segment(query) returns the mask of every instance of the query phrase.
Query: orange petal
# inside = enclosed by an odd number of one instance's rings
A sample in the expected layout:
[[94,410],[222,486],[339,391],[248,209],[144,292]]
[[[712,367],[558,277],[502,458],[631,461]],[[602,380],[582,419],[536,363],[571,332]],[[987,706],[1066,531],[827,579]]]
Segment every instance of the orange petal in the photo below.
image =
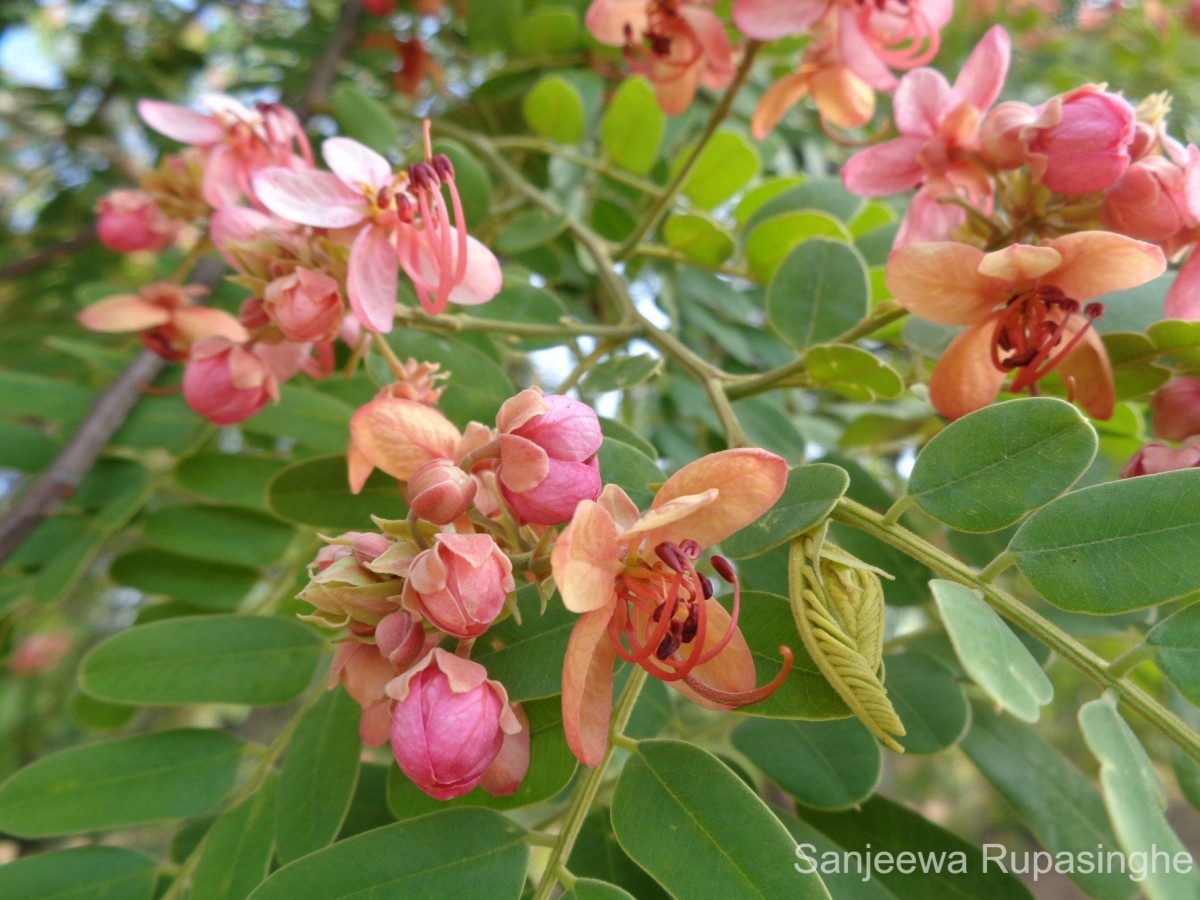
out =
[[82,325],[90,330],[102,332],[131,332],[144,330],[165,324],[171,319],[170,312],[162,306],[146,301],[135,295],[114,295],[92,304],[79,313],[78,319]]
[[978,266],[979,273],[994,278],[1000,279],[1018,286],[1032,282],[1055,269],[1062,263],[1062,257],[1059,252],[1051,247],[1014,244],[984,256]]
[[772,131],[784,115],[809,92],[809,73],[798,72],[781,78],[768,88],[761,97],[752,118],[752,134],[756,140],[762,140]]
[[352,494],[359,494],[375,467],[369,459],[359,449],[352,439],[347,451],[348,473],[349,486]]
[[985,254],[976,248],[957,242],[910,243],[890,253],[885,278],[888,289],[900,305],[922,318],[944,325],[967,325],[979,321],[1003,300],[996,295],[997,281],[980,274],[979,266]]
[[405,481],[422,465],[434,459],[451,457],[460,438],[458,430],[440,411],[417,402],[400,398],[382,397],[365,404],[354,413],[350,425],[353,443],[367,460],[393,477]]
[[608,635],[608,626],[612,610],[605,608],[586,613],[580,617],[572,631],[565,656],[562,683],[563,722],[566,739],[574,755],[586,766],[594,767],[603,760],[607,744],[612,702],[613,669],[615,653]]
[[788,468],[785,460],[770,452],[755,448],[739,448],[713,453],[685,466],[669,478],[657,494],[651,508],[657,511],[674,500],[715,489],[719,494],[712,502],[698,507],[690,514],[663,525],[646,535],[648,546],[653,547],[664,540],[677,543],[690,538],[704,547],[711,546],[756,520],[775,504],[786,486]]
[[[1074,401],[1095,419],[1104,420],[1111,418],[1115,404],[1115,389],[1111,366],[1103,341],[1093,327],[1088,329],[1082,340],[1064,356],[1058,364],[1056,370],[1065,382],[1069,377],[1074,380]],[[1086,321],[1080,316],[1074,315],[1068,320],[1064,342],[1070,341]]]
[[1085,301],[1103,294],[1135,287],[1160,275],[1165,271],[1166,263],[1161,249],[1154,245],[1111,232],[1099,231],[1085,231],[1064,236],[1045,243],[1060,253],[1063,259],[1062,264],[1045,281],[1062,289],[1067,296],[1080,301]]
[[614,578],[620,569],[618,537],[615,523],[606,510],[593,501],[583,500],[578,505],[571,521],[555,543],[551,556],[552,574],[565,607],[574,612],[585,613],[610,605],[613,600]]
[[[738,628],[729,642],[715,657],[692,670],[692,676],[705,684],[723,691],[739,693],[751,690],[756,686],[756,670],[752,654],[744,637]],[[715,598],[709,598],[706,602],[707,622],[704,648],[701,652],[706,652],[720,641],[730,626],[731,616]],[[669,683],[687,697],[705,708],[719,710],[731,708],[697,695],[683,680]]]
[[501,467],[500,472],[500,480],[509,490],[519,493],[531,490],[541,484],[549,474],[549,458],[547,452],[539,445],[525,438],[510,434],[501,434],[499,438]]
[[236,343],[242,343],[249,340],[249,334],[237,319],[224,310],[208,307],[188,307],[176,311],[173,316],[173,323],[184,340],[190,344],[210,336],[223,336]]
[[868,123],[874,115],[876,103],[874,89],[860,78],[848,66],[839,65],[822,69],[813,74],[811,81],[813,98],[822,117],[835,126],[846,129],[858,128]]
[[930,399],[936,409],[944,416],[955,419],[988,405],[995,399],[1008,374],[996,368],[991,359],[991,345],[1002,310],[956,336],[937,363],[930,381]]
[[546,412],[549,407],[542,398],[542,390],[536,386],[532,386],[507,399],[501,406],[497,415],[497,429],[502,432],[510,432],[523,425],[533,418]]
[[639,520],[639,512],[636,506],[623,489],[613,483],[606,484],[596,502],[611,515],[619,531],[624,532],[633,526]]

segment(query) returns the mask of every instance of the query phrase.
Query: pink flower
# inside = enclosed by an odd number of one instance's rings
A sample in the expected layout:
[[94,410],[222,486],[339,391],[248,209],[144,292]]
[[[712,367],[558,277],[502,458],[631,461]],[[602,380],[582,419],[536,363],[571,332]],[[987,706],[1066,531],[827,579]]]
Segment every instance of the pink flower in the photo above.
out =
[[387,685],[387,694],[397,701],[392,714],[391,743],[400,769],[424,792],[439,800],[452,799],[472,791],[501,752],[505,735],[516,734],[522,727],[509,705],[504,686],[488,679],[486,670],[480,665],[437,648],[408,671]]
[[661,109],[668,115],[679,115],[689,107],[700,84],[711,90],[720,90],[727,86],[735,74],[730,43],[720,20],[701,3],[694,0],[592,0],[585,17],[585,25],[598,42],[612,46],[624,46],[634,72],[645,76],[651,83]]
[[183,378],[184,399],[193,410],[216,424],[225,425],[241,422],[257,413],[271,399],[278,399],[278,381],[270,367],[255,353],[223,337],[211,337],[194,344]]
[[1122,468],[1120,472],[1120,478],[1128,478],[1190,468],[1200,468],[1200,444],[1188,444],[1175,449],[1160,443],[1149,443],[1140,448]]
[[515,590],[511,563],[489,534],[465,534],[441,533],[434,536],[434,546],[418,554],[411,562],[402,597],[406,609],[423,617],[440,630],[463,641],[483,634],[502,610],[507,596]]
[[1151,401],[1152,425],[1154,434],[1167,440],[1180,441],[1200,434],[1200,378],[1193,376],[1185,376],[1172,379],[1156,391]]
[[938,71],[928,68],[915,69],[900,79],[893,105],[895,124],[901,136],[855,154],[842,169],[842,179],[847,189],[862,196],[875,197],[898,193],[920,185],[927,203],[936,203],[937,196],[960,191],[978,203],[991,194],[990,174],[976,163],[980,119],[999,94],[1010,60],[1010,41],[1004,29],[994,26],[971,53],[952,87]]
[[126,253],[148,250],[157,252],[166,248],[173,242],[180,226],[161,211],[149,195],[140,190],[118,189],[101,198],[97,205],[97,235],[101,243],[114,251]]
[[1009,389],[1014,393],[1027,389],[1036,394],[1037,383],[1056,368],[1068,383],[1076,401],[1097,420],[1110,418],[1114,403],[1112,372],[1104,346],[1089,321],[1103,312],[1101,304],[1084,302],[1106,293],[1134,287],[1163,273],[1166,264],[1160,248],[1110,232],[1090,231],[1071,234],[1034,246],[1016,244],[992,253],[952,241],[907,245],[890,253],[885,282],[898,303],[915,314],[940,324],[970,326],[953,340],[936,365],[930,383],[930,399],[939,412],[953,419],[990,404],[1011,372],[1017,374]]
[[252,187],[252,175],[269,166],[304,168],[312,167],[312,153],[302,127],[293,112],[279,104],[261,103],[250,109],[231,97],[210,94],[203,101],[212,112],[206,115],[184,107],[160,101],[145,99],[138,102],[138,112],[147,125],[167,137],[205,150],[203,198],[215,209],[238,205],[243,195],[254,203],[259,202]]
[[1021,128],[1019,136],[1027,154],[1032,175],[1049,189],[1066,195],[1076,195],[1104,189],[1115,183],[1131,164],[1130,148],[1136,135],[1136,112],[1124,98],[1095,85],[1086,85],[1051,99],[1038,108],[1036,119]]
[[449,525],[468,511],[477,491],[477,485],[474,479],[449,459],[436,459],[426,463],[416,470],[408,481],[409,505],[413,514],[418,518],[440,526]]
[[1139,239],[1160,243],[1166,242],[1184,228],[1186,209],[1186,172],[1165,156],[1156,155],[1145,157],[1132,164],[1122,176],[1106,190],[1101,208],[1101,220],[1105,228]]
[[303,343],[332,341],[337,337],[343,317],[343,306],[337,282],[326,275],[299,266],[291,273],[276,279],[268,285],[263,297],[263,307],[287,340]]
[[[268,210],[291,222],[322,228],[360,228],[350,250],[347,291],[351,309],[366,328],[381,334],[392,329],[398,282],[398,268],[402,267],[414,285],[421,304],[431,315],[443,312],[450,301],[468,306],[487,302],[501,289],[500,265],[488,249],[467,235],[452,165],[445,156],[430,156],[430,162],[412,164],[407,172],[395,173],[381,155],[349,138],[328,138],[321,151],[332,172],[268,168],[255,175],[254,186]],[[447,186],[454,212],[453,223],[440,191]]]
[[506,401],[500,408],[497,418],[500,463],[497,474],[504,500],[519,519],[535,524],[554,525],[567,521],[581,500],[594,500],[600,494],[601,482],[596,456],[603,439],[597,415],[588,405],[561,395],[543,395],[538,387],[531,387]]
[[583,500],[554,546],[551,558],[553,577],[566,608],[581,614],[570,637],[563,670],[563,715],[568,745],[584,765],[595,766],[603,759],[608,735],[615,657],[635,663],[703,705],[718,709],[755,703],[774,691],[790,671],[791,652],[785,652],[785,666],[771,684],[755,689],[756,672],[751,652],[736,625],[740,596],[737,579],[727,561],[712,557],[718,576],[734,585],[732,616],[714,598],[711,584],[693,565],[705,549],[756,520],[779,500],[788,478],[785,460],[759,449],[738,449],[712,454],[685,466],[667,480],[643,516],[619,487],[608,485],[597,502]]
[[200,285],[184,286],[163,282],[145,286],[135,295],[125,294],[111,296],[90,305],[77,315],[79,322],[90,330],[111,333],[138,332],[144,346],[169,360],[185,360],[193,343],[212,337],[220,337],[239,343],[249,339],[246,330],[235,318],[222,310],[194,305],[194,301],[208,292]]

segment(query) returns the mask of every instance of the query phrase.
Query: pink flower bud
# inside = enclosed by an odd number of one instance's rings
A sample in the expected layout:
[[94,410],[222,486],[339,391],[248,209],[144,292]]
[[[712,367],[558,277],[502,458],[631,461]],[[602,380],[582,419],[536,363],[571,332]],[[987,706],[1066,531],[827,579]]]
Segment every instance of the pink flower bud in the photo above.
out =
[[509,705],[503,685],[487,679],[487,672],[481,665],[436,648],[408,672],[389,683],[385,692],[397,701],[391,717],[391,742],[400,769],[424,792],[439,800],[453,799],[472,790],[501,751],[505,734],[516,734],[521,726]]
[[1151,399],[1152,427],[1155,435],[1166,440],[1181,441],[1200,433],[1200,378],[1192,376],[1174,378],[1158,390]]
[[401,673],[413,664],[425,652],[426,634],[423,625],[406,612],[398,611],[384,617],[376,627],[375,636],[380,653],[384,655],[394,668],[396,673]]
[[1200,445],[1186,445],[1175,449],[1159,443],[1149,443],[1140,448],[1120,471],[1120,477],[1125,478],[1154,474],[1183,469],[1200,467]]
[[180,226],[163,214],[148,194],[140,190],[118,189],[100,199],[97,205],[97,236],[103,245],[118,252],[129,253],[145,250],[159,252],[172,243]]
[[1158,243],[1165,242],[1183,228],[1185,223],[1181,207],[1185,202],[1185,173],[1165,156],[1149,156],[1133,164],[1117,182],[1106,190],[1101,211],[1101,220],[1105,228],[1139,239]]
[[988,113],[981,124],[979,133],[980,153],[985,162],[998,169],[1012,169],[1022,166],[1028,161],[1027,150],[1021,139],[1022,130],[1037,118],[1037,111],[1025,103],[1009,101],[997,105]]
[[216,424],[225,425],[243,421],[258,412],[277,392],[275,377],[266,364],[249,350],[222,337],[212,337],[194,344],[183,378],[183,394],[188,405],[198,413]]
[[303,268],[297,268],[291,273],[274,280],[266,287],[263,298],[265,310],[287,339],[301,343],[330,341],[336,338],[340,328],[343,314],[343,306],[337,282],[329,276]]
[[1021,132],[1032,159],[1031,172],[1049,189],[1063,194],[1076,195],[1104,189],[1116,182],[1130,165],[1130,148],[1136,132],[1136,111],[1124,98],[1095,85],[1086,85],[1047,101],[1039,110],[1038,119]]
[[476,481],[448,458],[429,461],[420,467],[408,481],[411,511],[419,518],[439,526],[447,525],[464,515],[471,505],[477,490]]
[[504,499],[518,519],[535,524],[554,525],[569,521],[579,501],[597,499],[602,486],[596,456],[603,439],[597,415],[589,406],[561,395],[542,395],[538,388],[532,387],[505,402],[498,413],[500,460],[498,477]]
[[483,633],[502,610],[506,597],[516,589],[510,562],[489,534],[458,534],[445,533],[436,535],[434,547],[419,554],[412,562],[404,588],[403,601],[405,608],[422,616],[439,629],[459,639],[473,638]]

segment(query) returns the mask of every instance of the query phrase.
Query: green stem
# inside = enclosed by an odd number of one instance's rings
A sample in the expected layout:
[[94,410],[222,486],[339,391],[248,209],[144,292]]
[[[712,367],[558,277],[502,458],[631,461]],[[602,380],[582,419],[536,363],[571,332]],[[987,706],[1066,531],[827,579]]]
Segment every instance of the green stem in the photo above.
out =
[[647,675],[646,671],[636,666],[631,673],[614,709],[610,727],[610,739],[604,756],[600,763],[585,775],[575,792],[563,827],[553,848],[543,876],[537,887],[533,900],[549,900],[569,857],[603,780],[608,766],[617,748],[611,736],[620,735],[627,724]]
[[1053,650],[1102,688],[1113,690],[1130,707],[1196,761],[1200,761],[1200,737],[1179,718],[1143,689],[1110,669],[1109,663],[1048,620],[1008,593],[989,584],[974,569],[899,525],[886,525],[881,515],[854,501],[842,498],[832,514],[834,519],[873,535],[944,576],[980,591],[991,606],[1003,616]]
[[1108,670],[1113,677],[1120,678],[1127,674],[1143,662],[1152,658],[1154,652],[1153,647],[1145,642],[1141,642],[1126,651],[1109,663]]
[[642,329],[638,324],[612,325],[578,322],[564,318],[557,323],[520,323],[489,319],[466,315],[442,315],[431,317],[415,310],[399,308],[396,315],[396,321],[410,327],[435,333],[490,332],[512,337],[561,337],[584,336],[624,340],[639,336]]
[[515,136],[492,138],[492,145],[501,149],[518,149],[529,150],[553,156],[578,167],[597,173],[640,190],[645,193],[657,196],[662,191],[662,186],[623,171],[602,161],[594,159],[541,139]]
[[686,264],[718,273],[754,281],[754,275],[746,268],[724,264],[708,265],[700,261],[693,259],[674,249],[655,244],[642,243],[637,245],[630,255]]
[[617,249],[613,255],[614,259],[621,260],[631,255],[644,236],[656,228],[669,209],[679,191],[692,172],[707,144],[731,110],[733,102],[748,78],[756,56],[762,45],[753,39],[746,46],[742,60],[735,76],[711,114],[705,128],[691,153],[660,195],[646,215],[642,216],[634,230]]

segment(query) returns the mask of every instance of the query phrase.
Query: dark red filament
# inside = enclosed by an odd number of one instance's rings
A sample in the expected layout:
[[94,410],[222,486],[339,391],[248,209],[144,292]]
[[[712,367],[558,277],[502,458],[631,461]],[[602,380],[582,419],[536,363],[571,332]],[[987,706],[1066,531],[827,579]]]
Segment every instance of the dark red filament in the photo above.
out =
[[992,364],[1001,371],[1019,370],[1009,390],[1014,394],[1027,389],[1036,395],[1038,382],[1052,371],[1085,336],[1093,320],[1103,315],[1104,309],[1100,303],[1091,303],[1081,309],[1086,318],[1080,318],[1081,302],[1068,297],[1058,287],[1041,287],[1015,296],[1010,300],[996,326],[991,346]]

